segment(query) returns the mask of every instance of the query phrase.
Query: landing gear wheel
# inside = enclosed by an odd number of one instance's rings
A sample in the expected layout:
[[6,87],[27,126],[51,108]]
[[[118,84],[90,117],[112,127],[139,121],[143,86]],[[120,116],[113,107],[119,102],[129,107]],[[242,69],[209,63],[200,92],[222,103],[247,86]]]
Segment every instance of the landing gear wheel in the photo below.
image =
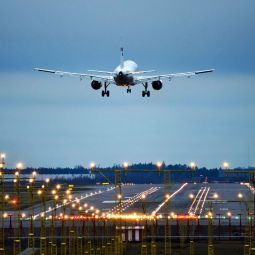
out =
[[110,95],[110,91],[108,90],[104,91],[103,89],[102,92],[102,97],[106,96],[109,97]]
[[127,93],[131,93],[131,89],[128,88],[127,91]]
[[111,91],[107,90],[107,87],[110,85],[105,82],[104,85],[104,90],[102,90],[102,97],[104,97],[106,95],[108,98],[110,96],[110,92]]
[[142,91],[142,97],[146,97],[144,96],[150,97],[150,91],[148,91],[148,84],[146,81],[143,85],[145,89],[146,90]]
[[150,97],[150,91],[142,91],[142,97],[146,97],[144,96]]

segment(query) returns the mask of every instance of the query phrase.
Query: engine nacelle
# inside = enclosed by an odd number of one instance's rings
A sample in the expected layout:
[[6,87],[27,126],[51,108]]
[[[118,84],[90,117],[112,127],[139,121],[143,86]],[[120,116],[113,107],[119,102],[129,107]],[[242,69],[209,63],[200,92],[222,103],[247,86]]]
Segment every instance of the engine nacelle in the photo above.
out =
[[153,89],[156,90],[160,90],[163,86],[162,82],[159,80],[155,81],[153,81],[152,84]]
[[101,88],[102,87],[102,83],[98,81],[94,80],[91,82],[91,87],[95,90],[97,90]]

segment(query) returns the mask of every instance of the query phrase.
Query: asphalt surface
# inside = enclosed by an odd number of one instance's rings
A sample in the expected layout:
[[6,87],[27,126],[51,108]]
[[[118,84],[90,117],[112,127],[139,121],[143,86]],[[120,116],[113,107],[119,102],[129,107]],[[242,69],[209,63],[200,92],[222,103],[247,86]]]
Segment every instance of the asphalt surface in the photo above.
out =
[[[86,214],[85,212],[87,209],[87,215],[92,215],[93,212],[99,215],[115,214],[117,213],[130,214],[165,215],[177,215],[181,216],[194,215],[199,218],[204,219],[210,210],[212,212],[215,222],[221,219],[223,225],[229,223],[229,218],[233,224],[239,224],[240,218],[244,222],[248,220],[248,212],[253,213],[252,193],[247,186],[236,183],[227,184],[213,183],[176,183],[165,189],[163,184],[126,184],[121,187],[121,198],[119,189],[112,186],[101,186],[97,185],[86,188],[86,192],[81,190],[73,194],[72,201],[68,201],[65,207],[65,214],[72,215]],[[54,205],[53,201],[46,202],[46,209],[45,214],[48,219],[54,210]],[[41,211],[41,207],[39,204],[34,206],[35,219],[38,219],[38,224],[40,224],[39,220]],[[31,208],[26,208],[21,212],[27,215],[23,220],[25,225],[29,223],[28,216]],[[59,215],[64,212],[62,204],[57,203],[56,214]],[[6,227],[9,223],[9,217],[6,220]],[[242,193],[242,198],[238,197],[238,193]],[[15,215],[15,212],[7,212],[10,214]]]

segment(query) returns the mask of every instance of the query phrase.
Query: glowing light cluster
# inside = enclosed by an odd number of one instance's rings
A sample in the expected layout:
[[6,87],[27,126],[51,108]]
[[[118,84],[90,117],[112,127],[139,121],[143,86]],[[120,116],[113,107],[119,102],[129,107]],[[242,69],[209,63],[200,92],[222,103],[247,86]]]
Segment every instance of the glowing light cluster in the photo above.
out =
[[141,200],[143,200],[149,195],[155,192],[160,188],[158,187],[151,187],[151,188],[135,195],[134,196],[129,198],[111,209],[110,212],[122,212],[129,208],[130,207],[135,203]]
[[151,215],[154,216],[158,213],[163,206],[173,197],[183,189],[188,183],[184,183],[182,186],[168,197],[153,211]]

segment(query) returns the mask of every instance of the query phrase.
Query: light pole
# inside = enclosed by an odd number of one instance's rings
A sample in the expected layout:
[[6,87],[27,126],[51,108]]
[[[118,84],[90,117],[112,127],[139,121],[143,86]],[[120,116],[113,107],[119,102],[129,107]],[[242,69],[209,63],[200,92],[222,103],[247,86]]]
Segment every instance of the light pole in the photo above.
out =
[[220,213],[215,215],[219,216],[218,217],[218,238],[220,241],[221,237],[221,214]]
[[23,168],[23,167],[22,163],[18,163],[16,166],[15,175],[13,182],[14,182],[14,188],[16,195],[16,203],[13,204],[16,204],[14,212],[14,223],[15,221],[14,228],[14,232],[15,238],[13,242],[13,247],[14,255],[16,255],[20,254],[21,250],[20,230],[21,226],[21,221],[20,202],[20,173]]
[[[214,254],[213,237],[212,239],[213,233],[212,225],[213,223],[213,210],[212,206],[213,200],[209,201],[209,212],[207,213],[208,223],[208,255],[212,255]],[[219,197],[220,196],[216,193],[214,193],[212,198],[215,200],[217,200]]]
[[46,209],[46,205],[45,196],[46,196],[45,191],[47,190],[43,189],[39,189],[37,192],[38,196],[39,196],[41,201],[40,216],[40,251],[40,255],[42,255],[46,254],[47,248],[46,231],[46,217],[45,213]]
[[229,228],[229,240],[231,240],[232,233],[231,222],[232,213],[230,211],[228,212],[227,213],[227,214],[229,225],[228,224]]
[[29,191],[30,209],[30,224],[28,238],[28,248],[32,249],[32,255],[34,255],[34,185],[37,173],[34,171],[33,170],[31,178],[29,178],[29,185],[27,186],[27,190]]
[[156,164],[156,166],[158,170],[159,176],[160,174],[160,170],[162,166],[162,162],[160,161],[159,160]]
[[123,167],[125,171],[125,174],[127,174],[128,168],[129,166],[128,162],[125,161],[123,164]]
[[5,241],[4,226],[5,218],[4,220],[5,206],[5,202],[4,195],[5,197],[4,190],[4,176],[5,158],[5,154],[2,153],[0,156],[1,156],[0,167],[0,177],[1,193],[1,197],[0,195],[1,201],[0,199],[1,207],[1,217],[0,240],[0,255],[4,255],[5,253]]

